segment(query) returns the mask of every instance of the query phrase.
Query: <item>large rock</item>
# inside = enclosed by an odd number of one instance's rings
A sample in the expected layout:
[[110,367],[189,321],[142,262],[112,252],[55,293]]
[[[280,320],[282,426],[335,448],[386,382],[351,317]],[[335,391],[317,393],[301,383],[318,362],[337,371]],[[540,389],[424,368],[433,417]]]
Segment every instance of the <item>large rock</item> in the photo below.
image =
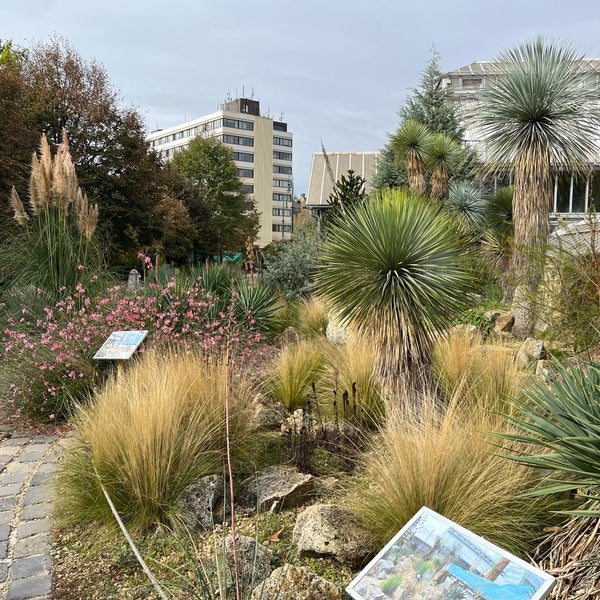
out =
[[320,577],[303,567],[297,567],[287,564],[276,569],[268,579],[254,589],[251,596],[251,600],[265,600],[269,599],[286,600],[342,600],[342,592],[340,588],[332,583]]
[[276,430],[280,428],[288,413],[282,405],[274,403],[268,403],[260,398],[256,398],[252,404],[252,415],[250,427],[251,431],[258,432]]
[[[273,551],[257,542],[255,538],[251,537],[238,535],[236,538],[236,556],[238,567],[238,577],[243,589],[248,589],[253,588],[268,577],[271,573],[271,560],[273,555]],[[233,571],[234,567],[233,542],[230,536],[224,540],[223,544],[229,567]]]
[[514,325],[515,320],[514,315],[510,314],[504,314],[496,317],[494,327],[494,331],[498,333],[504,333],[511,332]]
[[341,506],[330,504],[318,504],[309,507],[298,516],[294,527],[292,541],[297,547],[299,554],[305,556],[331,556],[340,561],[356,567],[360,566],[370,554],[369,533],[363,528],[354,514]]
[[525,340],[518,349],[515,359],[515,361],[519,366],[524,368],[536,365],[539,360],[543,360],[548,356],[545,348],[543,342],[532,337]]
[[179,502],[187,519],[187,525],[192,531],[213,530],[215,523],[223,522],[225,512],[224,503],[224,481],[222,475],[209,475],[186,487],[180,495]]
[[291,467],[275,466],[260,472],[241,483],[236,499],[238,504],[243,507],[259,509],[264,508],[270,511],[277,509],[297,507],[306,502],[312,494],[314,476],[302,473]]

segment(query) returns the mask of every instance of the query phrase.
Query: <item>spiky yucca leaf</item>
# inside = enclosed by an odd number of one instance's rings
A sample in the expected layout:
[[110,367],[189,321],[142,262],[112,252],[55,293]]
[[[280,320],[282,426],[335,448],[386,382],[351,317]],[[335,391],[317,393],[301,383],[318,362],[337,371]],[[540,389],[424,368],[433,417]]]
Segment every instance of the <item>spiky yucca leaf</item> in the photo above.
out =
[[374,342],[378,358],[378,371],[385,381],[393,386],[405,378],[410,381],[429,361],[432,341],[436,334],[445,327],[464,305],[471,282],[466,259],[462,253],[453,218],[422,199],[409,195],[405,189],[383,190],[380,195],[348,215],[344,222],[331,227],[322,252],[322,264],[316,275],[316,284],[321,296],[346,325]]
[[431,132],[425,124],[413,119],[409,119],[402,124],[391,138],[390,145],[396,156],[397,162],[406,162],[406,171],[410,189],[412,193],[419,194],[424,194],[427,188],[426,177],[426,168],[425,163],[429,150],[432,139]]

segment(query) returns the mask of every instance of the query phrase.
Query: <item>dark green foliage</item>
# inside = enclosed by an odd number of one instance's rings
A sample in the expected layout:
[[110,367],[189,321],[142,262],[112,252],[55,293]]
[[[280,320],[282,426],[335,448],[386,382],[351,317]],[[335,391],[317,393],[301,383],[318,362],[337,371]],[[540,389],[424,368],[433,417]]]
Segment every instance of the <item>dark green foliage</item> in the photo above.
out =
[[314,226],[307,226],[295,232],[294,237],[291,241],[277,244],[273,244],[268,248],[272,249],[264,254],[264,269],[263,278],[268,285],[280,292],[288,299],[293,299],[308,295],[311,288],[312,278],[317,265],[320,242],[317,230]]
[[[248,238],[254,239],[258,229],[258,217],[253,202],[243,191],[231,152],[221,141],[214,137],[204,138],[198,137],[191,141],[188,149],[178,152],[173,159],[173,169],[191,182],[192,191],[198,206],[209,210],[213,236],[211,247],[201,248],[197,239],[194,245],[194,260],[201,260],[208,257],[200,255],[201,251],[212,256],[221,256],[227,252],[243,251]],[[197,222],[195,206],[191,203],[190,212],[193,222]]]
[[399,164],[396,160],[396,153],[389,142],[381,151],[377,166],[377,172],[373,179],[372,185],[375,190],[381,190],[385,188],[389,188],[402,187],[408,185],[408,181],[404,164]]

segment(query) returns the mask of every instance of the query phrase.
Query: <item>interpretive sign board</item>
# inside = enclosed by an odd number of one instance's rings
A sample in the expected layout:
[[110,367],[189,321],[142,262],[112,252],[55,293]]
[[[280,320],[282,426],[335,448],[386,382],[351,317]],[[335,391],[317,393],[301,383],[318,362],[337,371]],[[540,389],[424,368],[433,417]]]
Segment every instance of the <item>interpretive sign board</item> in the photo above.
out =
[[114,331],[95,354],[93,358],[103,360],[125,360],[130,358],[149,332],[146,330],[131,330],[129,331]]
[[555,582],[553,577],[431,510],[423,506],[346,588],[349,595],[356,600],[400,599],[437,599],[441,600],[459,598],[466,600],[540,600],[547,597]]

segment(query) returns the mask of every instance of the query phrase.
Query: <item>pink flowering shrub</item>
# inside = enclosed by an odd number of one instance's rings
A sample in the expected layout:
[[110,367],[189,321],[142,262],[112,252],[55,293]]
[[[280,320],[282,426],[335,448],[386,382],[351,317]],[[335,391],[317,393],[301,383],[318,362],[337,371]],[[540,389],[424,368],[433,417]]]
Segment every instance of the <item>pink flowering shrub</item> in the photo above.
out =
[[172,279],[164,286],[150,285],[147,292],[129,292],[116,285],[102,296],[90,298],[82,284],[78,284],[74,293],[44,309],[45,315],[37,318],[24,307],[20,316],[9,318],[3,327],[0,368],[0,402],[8,413],[46,419],[65,418],[75,403],[84,402],[91,389],[102,380],[102,369],[110,366],[104,361],[95,361],[91,358],[113,330],[149,330],[142,349],[174,346],[182,351],[192,348],[207,359],[225,353],[226,347],[239,365],[260,359],[263,341],[259,326],[250,310],[234,309],[235,295],[228,306],[202,287],[202,282],[199,278],[189,289],[175,291],[175,283]]

